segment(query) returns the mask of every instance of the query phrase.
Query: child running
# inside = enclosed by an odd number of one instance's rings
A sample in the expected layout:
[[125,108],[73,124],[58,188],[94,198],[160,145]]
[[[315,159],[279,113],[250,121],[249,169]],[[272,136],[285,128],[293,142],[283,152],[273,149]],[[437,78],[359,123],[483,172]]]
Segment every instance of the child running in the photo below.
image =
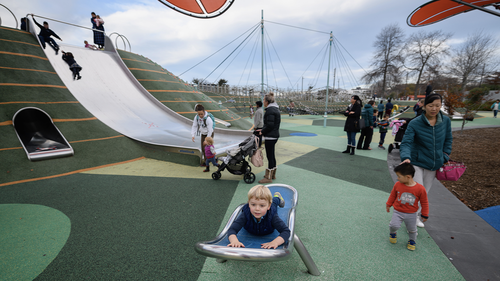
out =
[[378,148],[381,149],[385,150],[385,147],[383,146],[388,129],[389,123],[388,118],[389,120],[389,115],[385,114],[383,120],[382,120],[378,122],[380,137]]
[[390,243],[397,243],[397,231],[400,227],[403,220],[404,221],[409,234],[409,240],[407,244],[407,249],[414,251],[416,249],[417,227],[417,220],[419,204],[419,200],[422,207],[421,216],[424,222],[428,219],[429,213],[429,205],[426,190],[422,185],[414,181],[413,177],[415,173],[414,167],[408,163],[402,163],[394,169],[398,180],[392,190],[386,205],[387,212],[389,212],[392,205],[394,208],[392,218],[390,222]]
[[221,166],[217,163],[215,156],[216,153],[214,148],[213,143],[214,142],[212,137],[206,137],[204,142],[203,142],[205,153],[206,159],[205,163],[206,165],[206,169],[202,172],[208,172],[210,171],[209,167],[209,163],[211,163],[215,166],[217,167]]
[[281,234],[271,242],[261,244],[261,248],[266,249],[274,249],[289,240],[290,234],[290,230],[277,213],[277,206],[284,208],[285,202],[280,193],[276,192],[273,197],[269,189],[263,185],[257,185],[252,187],[248,193],[248,203],[243,206],[242,213],[232,224],[228,231],[229,242],[228,247],[245,247],[244,244],[239,241],[236,234],[244,227],[246,231],[254,235],[267,235],[273,233],[275,229]]

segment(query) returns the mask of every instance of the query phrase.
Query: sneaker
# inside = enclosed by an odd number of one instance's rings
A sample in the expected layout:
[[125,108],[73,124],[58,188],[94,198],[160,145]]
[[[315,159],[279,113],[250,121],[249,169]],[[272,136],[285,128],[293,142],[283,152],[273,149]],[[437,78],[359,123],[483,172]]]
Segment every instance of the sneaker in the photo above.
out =
[[78,76],[77,80],[79,80],[83,77],[80,76]]
[[390,233],[390,243],[394,244],[397,243],[397,234],[395,233]]
[[205,163],[201,164],[200,163],[200,167],[207,167]]
[[385,150],[385,147],[381,145],[379,145],[378,148],[384,150]]
[[424,228],[425,227],[423,222],[422,222],[420,218],[417,218],[417,222],[416,223],[417,227]]
[[210,171],[208,167],[204,170],[202,171],[204,172],[209,172]]
[[413,251],[416,249],[416,242],[412,240],[409,240],[407,245],[407,249]]
[[285,201],[279,192],[275,192],[274,197],[278,197],[280,200],[279,207],[283,208],[285,205]]

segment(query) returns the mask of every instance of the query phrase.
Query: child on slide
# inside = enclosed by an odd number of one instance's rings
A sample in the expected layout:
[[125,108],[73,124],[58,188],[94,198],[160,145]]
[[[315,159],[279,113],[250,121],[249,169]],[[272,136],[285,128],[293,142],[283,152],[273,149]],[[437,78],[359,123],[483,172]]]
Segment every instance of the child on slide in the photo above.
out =
[[280,193],[276,192],[273,197],[269,189],[263,185],[257,185],[252,187],[248,193],[248,203],[243,206],[242,213],[232,224],[228,231],[229,242],[228,247],[245,247],[244,244],[239,241],[236,234],[244,227],[248,232],[254,235],[267,235],[273,233],[275,229],[281,234],[271,242],[261,244],[261,248],[266,249],[274,249],[289,240],[290,234],[290,230],[277,213],[278,206],[283,208],[285,206],[285,202]]

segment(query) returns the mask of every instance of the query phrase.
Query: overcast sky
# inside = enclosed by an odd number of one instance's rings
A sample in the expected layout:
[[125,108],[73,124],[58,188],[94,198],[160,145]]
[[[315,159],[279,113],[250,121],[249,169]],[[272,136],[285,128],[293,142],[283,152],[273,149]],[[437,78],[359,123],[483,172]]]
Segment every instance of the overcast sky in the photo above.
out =
[[[373,45],[376,35],[387,25],[397,23],[408,35],[419,30],[431,31],[440,29],[454,34],[448,45],[453,46],[464,41],[469,34],[482,31],[500,40],[500,18],[480,11],[465,13],[426,27],[414,28],[407,26],[406,21],[409,14],[427,1],[374,0],[317,0],[301,1],[279,0],[236,0],[226,13],[213,19],[198,19],[181,14],[154,0],[110,0],[104,1],[90,0],[82,1],[60,0],[4,0],[1,4],[7,6],[19,19],[29,13],[90,27],[90,14],[93,10],[104,19],[107,35],[116,32],[127,37],[131,44],[131,51],[149,58],[174,74],[179,75],[206,58],[241,35],[239,39],[206,61],[179,77],[189,82],[194,78],[205,78],[230,55],[249,33],[244,33],[260,22],[263,9],[265,24],[266,64],[265,83],[283,88],[306,88],[309,84],[317,88],[326,86],[328,55],[326,51],[331,30],[336,40],[332,53],[332,69],[336,68],[336,84],[343,88],[352,88],[361,85],[360,77],[369,69],[374,50]],[[211,83],[223,77],[232,85],[260,84],[261,72],[260,30],[252,36],[207,79]],[[83,39],[92,42],[92,31],[49,21],[50,27],[68,44],[83,45]],[[15,27],[14,19],[5,8],[0,7],[1,25]],[[118,39],[118,48],[123,49],[123,43]],[[284,25],[298,26],[304,29],[292,28]],[[332,85],[333,72],[329,83]],[[115,43],[116,36],[111,37]]]

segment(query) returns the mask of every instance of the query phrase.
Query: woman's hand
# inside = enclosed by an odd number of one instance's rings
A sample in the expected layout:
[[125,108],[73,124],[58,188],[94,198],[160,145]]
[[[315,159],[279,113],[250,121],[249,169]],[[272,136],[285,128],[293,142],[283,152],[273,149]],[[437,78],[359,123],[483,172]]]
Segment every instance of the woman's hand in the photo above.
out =
[[404,163],[410,163],[411,162],[410,159],[406,159],[400,163],[400,165]]

